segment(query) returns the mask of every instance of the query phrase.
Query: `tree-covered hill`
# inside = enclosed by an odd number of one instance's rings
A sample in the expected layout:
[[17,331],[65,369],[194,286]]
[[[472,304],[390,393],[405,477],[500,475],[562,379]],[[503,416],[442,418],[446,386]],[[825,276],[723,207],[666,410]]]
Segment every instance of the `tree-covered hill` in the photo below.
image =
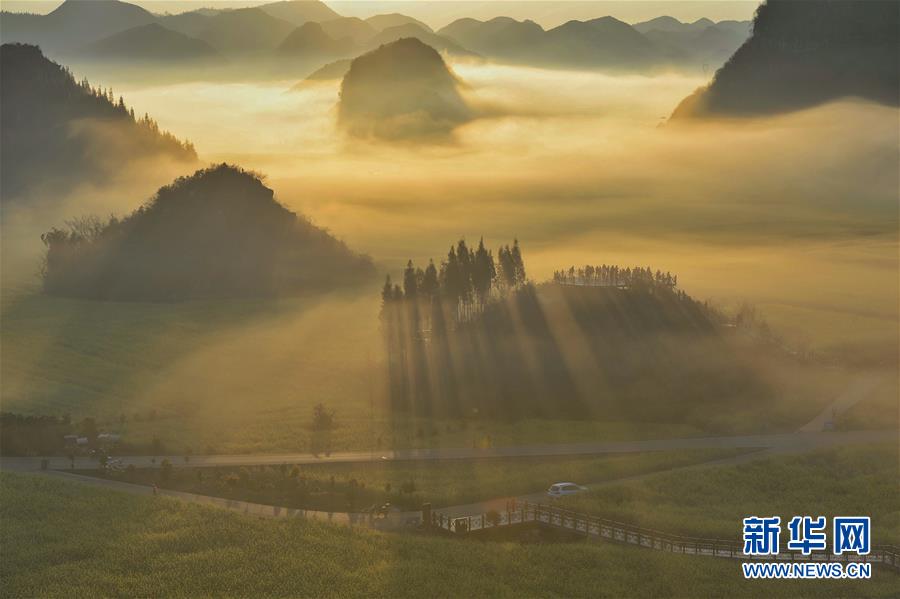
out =
[[759,7],[753,25],[753,35],[716,74],[711,84],[683,100],[672,115],[674,119],[709,116],[746,116],[770,114],[802,109],[845,97],[856,97],[893,106],[900,104],[900,13],[896,0],[769,0]]
[[112,91],[93,87],[86,79],[78,83],[67,69],[45,58],[37,46],[5,43],[0,49],[0,140],[4,149],[0,157],[0,199],[9,200],[40,186],[45,192],[60,188],[74,181],[100,179],[133,160],[158,156],[189,162],[197,159],[193,146],[160,129],[148,115],[138,119],[126,106],[122,97],[116,99]]
[[339,109],[339,122],[348,131],[355,136],[399,139],[447,135],[453,128],[472,118],[471,111],[460,95],[458,81],[437,51],[416,38],[402,38],[354,59],[342,82]]
[[160,189],[148,203],[123,219],[112,218],[106,223],[92,217],[71,222],[66,230],[54,229],[42,236],[47,248],[43,287],[48,294],[108,300],[152,301],[175,301],[196,298],[249,297],[319,291],[360,282],[373,272],[369,259],[353,252],[342,242],[281,205],[257,175],[223,163],[181,178]]
[[402,276],[402,286],[387,282],[383,291],[382,327],[387,350],[391,396],[395,410],[423,416],[468,416],[480,414],[502,419],[537,418],[601,418],[632,422],[661,421],[714,429],[710,418],[750,401],[764,402],[771,395],[748,361],[741,358],[728,337],[732,329],[723,326],[723,315],[677,288],[677,277],[643,267],[592,266],[559,272],[552,282],[536,285],[527,280],[519,244],[500,248],[496,259],[482,244],[472,251],[461,241],[437,267],[432,263],[423,271],[410,263]]

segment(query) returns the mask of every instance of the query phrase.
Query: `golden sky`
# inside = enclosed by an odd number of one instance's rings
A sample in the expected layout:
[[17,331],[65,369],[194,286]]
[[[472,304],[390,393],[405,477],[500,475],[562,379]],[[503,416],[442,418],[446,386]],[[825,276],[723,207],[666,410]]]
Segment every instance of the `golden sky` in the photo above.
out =
[[[546,27],[552,27],[571,19],[586,19],[610,15],[627,22],[637,22],[667,14],[683,21],[693,21],[704,16],[716,21],[728,19],[749,20],[759,2],[755,0],[538,0],[531,1],[511,0],[417,0],[333,0],[326,3],[342,15],[364,17],[386,12],[401,12],[420,19],[435,27],[440,27],[464,16],[485,19],[503,15],[519,19],[531,18]],[[131,0],[135,4],[157,13],[175,13],[206,7],[222,8],[252,6],[266,3],[259,0]],[[60,0],[0,0],[0,6],[5,11],[48,13],[60,4]]]

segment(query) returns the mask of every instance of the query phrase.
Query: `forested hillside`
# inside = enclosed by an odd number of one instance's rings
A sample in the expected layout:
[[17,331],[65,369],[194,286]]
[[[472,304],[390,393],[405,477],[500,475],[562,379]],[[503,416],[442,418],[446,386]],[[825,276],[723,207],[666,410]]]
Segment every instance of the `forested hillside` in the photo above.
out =
[[94,87],[86,79],[78,82],[66,68],[47,59],[35,45],[5,44],[0,49],[0,142],[5,149],[0,160],[3,200],[9,200],[40,186],[44,191],[52,191],[74,181],[102,179],[132,160],[157,156],[189,162],[197,159],[193,146],[160,129],[150,116],[138,117],[113,90]]
[[758,8],[753,27],[753,35],[716,74],[711,84],[685,99],[674,112],[673,118],[770,114],[806,108],[843,97],[856,97],[896,107],[900,95],[900,11],[895,0],[769,0]]

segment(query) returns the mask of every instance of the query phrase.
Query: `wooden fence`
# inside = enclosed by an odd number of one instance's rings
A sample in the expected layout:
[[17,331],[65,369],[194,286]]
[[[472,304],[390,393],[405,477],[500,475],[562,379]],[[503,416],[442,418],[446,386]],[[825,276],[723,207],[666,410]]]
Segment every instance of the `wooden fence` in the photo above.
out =
[[432,525],[452,533],[469,534],[494,528],[532,523],[582,534],[586,537],[634,545],[655,550],[683,554],[747,560],[756,559],[783,561],[840,562],[859,562],[882,563],[895,570],[900,571],[900,548],[890,545],[874,546],[869,555],[861,556],[846,554],[834,555],[830,552],[815,553],[806,556],[799,552],[787,551],[774,556],[748,556],[743,553],[743,544],[735,540],[711,539],[681,536],[613,521],[546,505],[525,502],[512,511],[492,512],[454,518],[438,513],[432,514]]

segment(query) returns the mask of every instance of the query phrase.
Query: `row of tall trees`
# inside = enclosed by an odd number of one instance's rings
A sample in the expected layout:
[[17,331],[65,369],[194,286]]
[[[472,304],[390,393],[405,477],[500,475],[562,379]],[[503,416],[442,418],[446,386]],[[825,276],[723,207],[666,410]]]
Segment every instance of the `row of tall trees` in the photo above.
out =
[[410,260],[402,274],[402,285],[393,283],[389,274],[382,289],[383,307],[400,302],[415,303],[422,309],[439,299],[455,308],[458,320],[463,320],[481,311],[492,297],[501,297],[508,291],[522,286],[526,281],[526,273],[518,241],[514,240],[512,246],[507,245],[499,247],[496,261],[492,252],[485,248],[483,237],[475,250],[471,249],[462,238],[449,249],[446,259],[441,261],[439,270],[431,259],[425,269],[418,267]]
[[667,287],[673,289],[677,286],[677,275],[673,275],[669,272],[654,271],[649,267],[632,267],[623,268],[618,266],[602,264],[598,266],[588,265],[577,268],[573,265],[569,268],[554,272],[553,281],[559,284],[595,286],[624,287],[644,286]]
[[382,328],[388,360],[390,395],[394,409],[403,412],[413,411],[423,416],[431,415],[432,399],[452,391],[454,384],[451,364],[449,344],[455,330],[476,320],[490,306],[499,304],[504,297],[526,286],[526,273],[521,250],[517,240],[498,249],[496,256],[485,247],[483,238],[473,250],[462,239],[452,246],[438,267],[432,259],[425,268],[417,267],[410,259],[402,274],[401,282],[395,283],[388,275],[382,290]]

